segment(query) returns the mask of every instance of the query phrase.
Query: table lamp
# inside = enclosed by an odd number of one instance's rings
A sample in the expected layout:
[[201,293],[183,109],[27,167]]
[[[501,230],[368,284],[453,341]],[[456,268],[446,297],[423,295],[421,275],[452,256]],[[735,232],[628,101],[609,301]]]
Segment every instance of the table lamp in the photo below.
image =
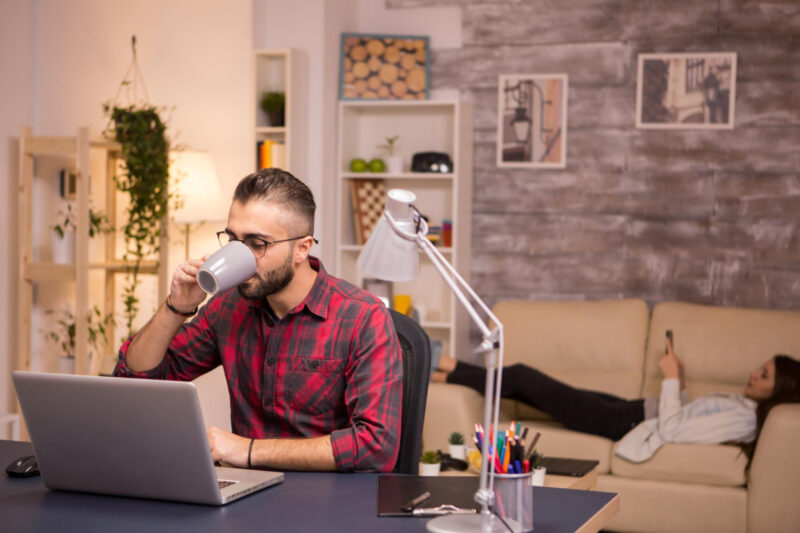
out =
[[[482,333],[483,339],[477,351],[485,356],[487,370],[484,397],[484,428],[498,428],[502,372],[498,372],[503,360],[503,326],[482,300],[427,238],[428,226],[414,205],[417,196],[409,190],[392,189],[387,194],[385,211],[370,236],[357,261],[358,268],[366,275],[391,281],[411,281],[418,275],[419,263],[419,251],[424,252]],[[482,456],[480,484],[474,499],[482,506],[479,514],[456,514],[437,517],[428,522],[427,529],[434,532],[501,532],[507,530],[500,520],[496,519],[491,510],[494,500],[494,469],[489,467],[489,437],[482,440]],[[495,324],[491,330],[481,318],[479,309]]]
[[223,203],[221,191],[212,158],[208,152],[198,151],[176,151],[170,153],[170,183],[176,187],[176,193],[179,197],[182,205],[172,213],[173,218],[176,223],[185,225],[185,251],[187,260],[190,254],[190,224],[200,224],[207,221],[217,221],[226,219],[226,207]]

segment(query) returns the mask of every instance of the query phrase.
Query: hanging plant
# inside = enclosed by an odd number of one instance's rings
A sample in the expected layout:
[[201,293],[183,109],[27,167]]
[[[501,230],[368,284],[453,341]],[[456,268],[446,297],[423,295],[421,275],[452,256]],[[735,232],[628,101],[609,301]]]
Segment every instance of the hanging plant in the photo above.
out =
[[130,336],[133,331],[133,322],[139,310],[139,301],[135,293],[142,261],[147,257],[158,254],[162,219],[166,216],[170,198],[168,187],[169,171],[169,142],[166,136],[166,126],[155,107],[148,105],[121,107],[105,104],[104,111],[111,121],[106,137],[113,137],[120,145],[124,162],[121,171],[115,178],[117,189],[129,196],[127,223],[121,228],[125,242],[125,252],[122,258],[131,263],[127,271],[126,282],[123,288],[124,320]]

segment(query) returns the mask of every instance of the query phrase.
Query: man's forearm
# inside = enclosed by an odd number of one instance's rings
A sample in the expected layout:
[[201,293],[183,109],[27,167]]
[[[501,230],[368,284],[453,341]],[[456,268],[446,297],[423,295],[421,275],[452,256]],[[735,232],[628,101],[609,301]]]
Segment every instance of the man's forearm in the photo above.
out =
[[252,466],[281,470],[332,471],[337,469],[329,434],[320,437],[297,439],[262,439],[254,441],[251,457]]
[[131,371],[141,372],[150,370],[158,366],[163,359],[171,341],[184,322],[185,318],[169,310],[163,303],[154,315],[132,340],[128,348],[125,358],[126,365]]

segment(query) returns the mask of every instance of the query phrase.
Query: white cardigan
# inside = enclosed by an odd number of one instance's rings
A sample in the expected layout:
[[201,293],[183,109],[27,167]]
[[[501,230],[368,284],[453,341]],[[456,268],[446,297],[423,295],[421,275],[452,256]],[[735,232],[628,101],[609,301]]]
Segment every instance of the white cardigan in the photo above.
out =
[[632,462],[642,462],[648,459],[666,442],[715,444],[729,441],[750,442],[755,438],[756,420],[756,402],[740,394],[714,394],[705,396],[685,405],[681,405],[680,385],[678,379],[664,379],[662,383],[658,417],[643,421],[624,436],[617,447],[616,454]]

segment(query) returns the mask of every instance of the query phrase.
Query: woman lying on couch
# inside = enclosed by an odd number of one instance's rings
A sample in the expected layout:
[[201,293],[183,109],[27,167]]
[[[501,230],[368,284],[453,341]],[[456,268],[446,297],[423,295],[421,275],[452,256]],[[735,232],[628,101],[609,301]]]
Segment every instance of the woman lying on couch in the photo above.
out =
[[[782,403],[800,402],[800,362],[786,355],[777,355],[752,372],[742,394],[710,394],[689,403],[685,390],[682,365],[667,342],[667,352],[658,363],[663,377],[660,398],[627,400],[603,393],[576,389],[524,364],[516,364],[503,368],[501,393],[503,397],[519,401],[541,410],[570,429],[621,441],[615,453],[635,463],[647,460],[666,442],[707,443],[739,442],[750,459],[765,419],[771,408]],[[483,393],[485,384],[486,369],[448,358],[441,358],[439,370],[432,374],[431,380],[467,386]]]

